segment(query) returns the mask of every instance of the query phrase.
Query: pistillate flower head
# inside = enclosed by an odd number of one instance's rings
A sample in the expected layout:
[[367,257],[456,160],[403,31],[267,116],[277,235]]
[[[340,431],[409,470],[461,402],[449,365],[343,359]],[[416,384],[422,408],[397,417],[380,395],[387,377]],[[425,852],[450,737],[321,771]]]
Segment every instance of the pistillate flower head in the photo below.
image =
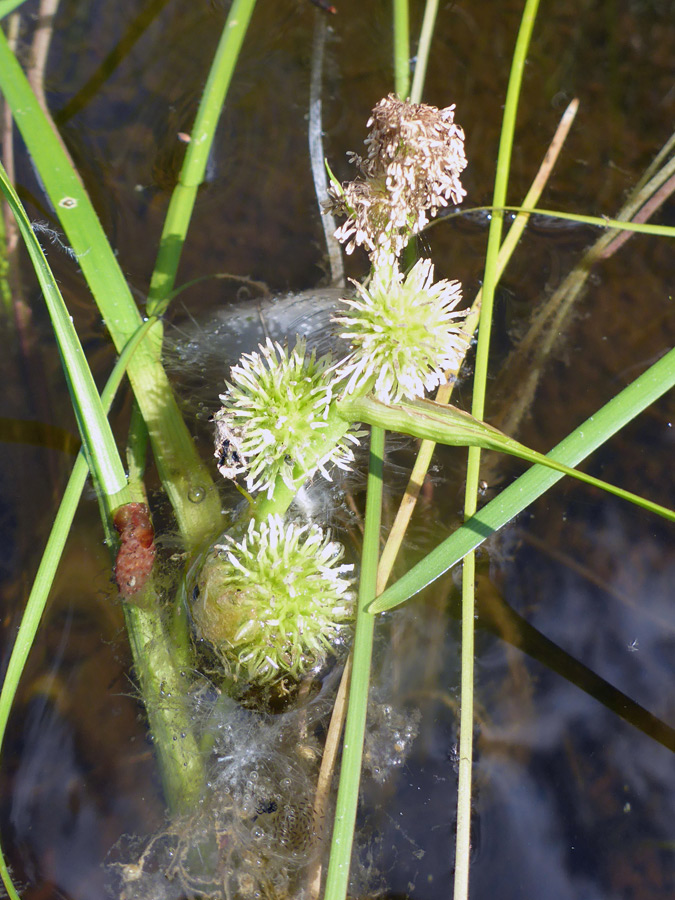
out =
[[429,259],[418,261],[406,277],[396,268],[382,266],[376,270],[367,288],[354,281],[359,297],[343,301],[350,307],[349,313],[334,320],[342,327],[341,337],[350,342],[351,352],[336,368],[336,376],[347,381],[346,393],[361,392],[372,389],[379,400],[396,403],[403,398],[413,399],[445,382],[445,371],[458,365],[466,352],[468,338],[452,320],[466,316],[464,311],[456,311],[455,307],[462,297],[459,282],[443,280],[433,284],[434,267]]
[[358,245],[363,245],[368,251],[376,268],[381,261],[391,265],[400,254],[412,235],[418,233],[439,210],[450,202],[459,204],[466,194],[459,177],[466,165],[463,130],[454,122],[454,105],[441,110],[426,104],[414,104],[389,95],[376,105],[368,122],[371,131],[365,142],[368,149],[365,158],[351,153],[351,159],[361,171],[363,178],[339,187],[333,184],[329,191],[335,211],[348,217],[336,232],[336,238],[345,244],[348,254]]
[[345,469],[354,458],[349,444],[359,442],[353,435],[346,434],[317,458],[314,452],[319,442],[319,432],[325,429],[332,392],[327,358],[316,359],[315,353],[307,354],[305,342],[300,339],[292,351],[269,339],[257,352],[243,355],[238,364],[232,367],[228,392],[220,396],[224,406],[214,417],[216,428],[216,455],[219,469],[226,479],[245,473],[249,491],[264,490],[272,497],[276,481],[280,478],[291,488],[297,487],[318,468],[327,478],[329,463]]
[[271,515],[258,526],[252,520],[242,540],[226,535],[208,555],[197,582],[198,589],[192,612],[198,634],[212,644],[234,677],[250,683],[263,684],[283,679],[298,679],[322,664],[327,656],[345,644],[353,611],[352,565],[341,563],[344,548],[317,525],[286,524],[280,516]]

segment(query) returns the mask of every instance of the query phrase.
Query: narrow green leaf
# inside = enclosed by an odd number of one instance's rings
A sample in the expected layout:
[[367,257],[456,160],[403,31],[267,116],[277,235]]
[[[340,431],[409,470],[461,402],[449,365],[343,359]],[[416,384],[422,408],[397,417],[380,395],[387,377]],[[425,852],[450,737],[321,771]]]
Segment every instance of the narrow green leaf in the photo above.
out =
[[660,237],[675,238],[675,226],[670,226],[636,222],[602,216],[601,217],[533,207],[502,205],[503,206],[467,207],[436,220],[432,221],[428,227],[433,227],[441,222],[470,213],[482,212],[493,213],[497,211],[502,212],[512,212],[530,216],[539,215],[612,230],[625,231]]
[[0,186],[16,220],[38,278],[50,316],[63,362],[66,377],[83,443],[94,467],[94,473],[102,490],[108,497],[115,498],[111,503],[113,507],[122,504],[127,488],[126,475],[104,410],[82,347],[56,282],[24,209],[7,176],[5,169],[0,162]]
[[200,102],[179,178],[171,199],[164,225],[147,301],[148,314],[161,316],[169,305],[198,189],[203,182],[208,159],[233,73],[255,4],[255,0],[234,0],[228,13]]
[[648,223],[630,222],[603,216],[599,217],[553,210],[534,208],[527,208],[504,206],[503,210],[534,215],[538,215],[565,220],[575,221],[581,224],[586,224],[607,229],[613,229],[670,238],[675,238],[675,226],[657,225]]
[[542,465],[618,496],[671,521],[675,521],[675,512],[639,496],[570,467],[556,460],[532,450],[486,423],[455,407],[424,399],[392,405],[385,404],[371,397],[365,397],[339,402],[339,408],[354,421],[358,420],[390,430],[452,446],[468,446],[501,452],[515,456],[529,462]]
[[[14,698],[47,601],[88,473],[88,467],[84,453],[79,452],[50,533],[21,621],[11,653],[0,694],[0,750],[2,746]],[[107,414],[124,375],[130,359],[136,349],[157,320],[150,320],[141,326],[119,356],[101,396],[101,402]],[[12,900],[18,899],[0,847],[0,874],[6,889]]]
[[0,0],[0,19],[5,18],[21,5],[27,1],[25,0]]
[[[0,86],[73,251],[119,353],[143,322],[120,267],[89,198],[58,137],[37,101],[19,64],[9,47],[4,33],[0,29]],[[182,533],[188,546],[197,546],[219,526],[221,510],[217,491],[209,489],[212,483],[209,470],[200,458],[176,404],[170,385],[159,359],[160,332],[141,344],[131,360],[128,375],[148,429],[160,475],[175,512]],[[205,500],[199,504],[192,503],[189,498],[195,485],[205,489]]]

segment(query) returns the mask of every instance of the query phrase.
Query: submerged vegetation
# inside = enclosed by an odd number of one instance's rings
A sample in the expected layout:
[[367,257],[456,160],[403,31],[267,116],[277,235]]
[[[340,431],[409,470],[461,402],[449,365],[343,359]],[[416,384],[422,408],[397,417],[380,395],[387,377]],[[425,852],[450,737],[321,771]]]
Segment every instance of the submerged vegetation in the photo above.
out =
[[[167,807],[167,817],[152,835],[124,836],[107,858],[108,888],[119,899],[205,897],[211,900],[327,900],[388,895],[375,826],[356,816],[359,795],[391,783],[409,759],[422,725],[414,679],[406,669],[405,640],[433,645],[438,619],[417,636],[413,618],[391,616],[392,640],[377,647],[374,616],[404,603],[463,559],[461,696],[458,704],[447,684],[440,690],[445,707],[460,711],[459,746],[443,751],[458,769],[454,892],[456,900],[468,897],[471,848],[474,623],[477,547],[566,474],[674,522],[672,510],[572,468],[675,384],[675,351],[670,350],[544,457],[484,421],[494,294],[501,272],[535,209],[559,144],[502,241],[510,158],[524,66],[537,10],[536,0],[527,0],[515,49],[498,155],[482,290],[469,307],[458,280],[437,275],[450,267],[427,246],[426,234],[460,214],[468,154],[454,107],[421,102],[436,3],[426,3],[412,87],[408,84],[408,4],[394,3],[395,91],[372,103],[364,154],[349,153],[354,180],[338,180],[342,160],[322,160],[311,160],[323,217],[338,216],[334,237],[351,257],[364,250],[370,267],[346,286],[333,272],[340,299],[323,334],[305,333],[292,319],[283,334],[269,336],[260,305],[248,304],[266,334],[256,346],[242,345],[216,375],[221,407],[204,409],[216,451],[195,444],[164,368],[164,315],[181,290],[175,282],[198,187],[208,177],[209,153],[255,2],[237,0],[231,5],[191,134],[181,133],[187,152],[169,205],[145,308],[140,312],[91,202],[39,98],[24,76],[6,36],[0,36],[0,85],[56,215],[120,357],[101,396],[56,280],[9,176],[3,172],[3,189],[29,253],[52,319],[83,444],[24,614],[0,699],[2,736],[88,471],[93,478],[133,659],[134,678],[145,707]],[[463,524],[436,547],[387,588],[396,556],[405,540],[418,540],[406,527],[423,486],[434,486],[428,469],[435,443],[470,448]],[[643,179],[611,230],[652,232],[651,240],[672,240],[675,229],[644,224],[675,184],[672,141]],[[422,440],[400,509],[381,552],[382,496],[393,473],[384,470],[386,431]],[[495,450],[534,464],[531,469],[478,510],[480,450]],[[675,732],[611,689],[605,703],[673,752]],[[145,470],[148,443],[179,534],[180,548],[168,563],[152,521],[167,521],[167,511]],[[107,421],[110,404],[126,373],[135,399],[124,458]],[[326,9],[315,12],[311,129],[323,60]],[[471,414],[448,404],[455,385],[473,370]],[[352,494],[369,447],[366,506]],[[4,861],[1,876],[11,898],[20,894]],[[405,678],[411,679],[405,703],[396,694]],[[415,860],[427,852],[406,837]],[[442,655],[436,644],[428,667]],[[372,666],[380,675],[370,690]]]

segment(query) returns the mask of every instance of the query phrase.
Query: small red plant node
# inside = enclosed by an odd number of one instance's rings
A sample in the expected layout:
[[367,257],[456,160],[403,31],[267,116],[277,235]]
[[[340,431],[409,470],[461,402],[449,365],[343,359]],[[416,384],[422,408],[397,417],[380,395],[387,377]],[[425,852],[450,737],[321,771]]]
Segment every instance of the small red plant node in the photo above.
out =
[[127,504],[117,509],[113,517],[113,522],[120,536],[120,544],[115,563],[115,580],[121,595],[125,599],[129,599],[142,590],[151,574],[156,552],[154,540],[154,531],[147,504],[135,502]]

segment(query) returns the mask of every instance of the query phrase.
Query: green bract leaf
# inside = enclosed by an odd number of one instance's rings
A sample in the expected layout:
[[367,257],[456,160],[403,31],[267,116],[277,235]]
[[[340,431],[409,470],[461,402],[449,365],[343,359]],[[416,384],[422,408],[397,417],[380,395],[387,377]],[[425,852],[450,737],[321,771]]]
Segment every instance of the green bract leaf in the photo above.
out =
[[388,405],[370,397],[339,401],[343,413],[368,423],[387,429],[453,446],[473,446],[506,453],[536,464],[545,466],[563,474],[571,476],[634,503],[671,521],[675,521],[675,512],[587,474],[576,470],[556,460],[535,451],[507,436],[495,428],[452,406],[447,406],[423,399],[392,405]]
[[[384,591],[368,608],[369,612],[376,613],[395,607],[411,597],[444,573],[545,492],[563,476],[560,472],[537,464],[510,485],[400,579]],[[568,465],[576,465],[611,437],[652,403],[675,385],[675,349],[673,349],[580,426],[550,452],[545,459]]]

